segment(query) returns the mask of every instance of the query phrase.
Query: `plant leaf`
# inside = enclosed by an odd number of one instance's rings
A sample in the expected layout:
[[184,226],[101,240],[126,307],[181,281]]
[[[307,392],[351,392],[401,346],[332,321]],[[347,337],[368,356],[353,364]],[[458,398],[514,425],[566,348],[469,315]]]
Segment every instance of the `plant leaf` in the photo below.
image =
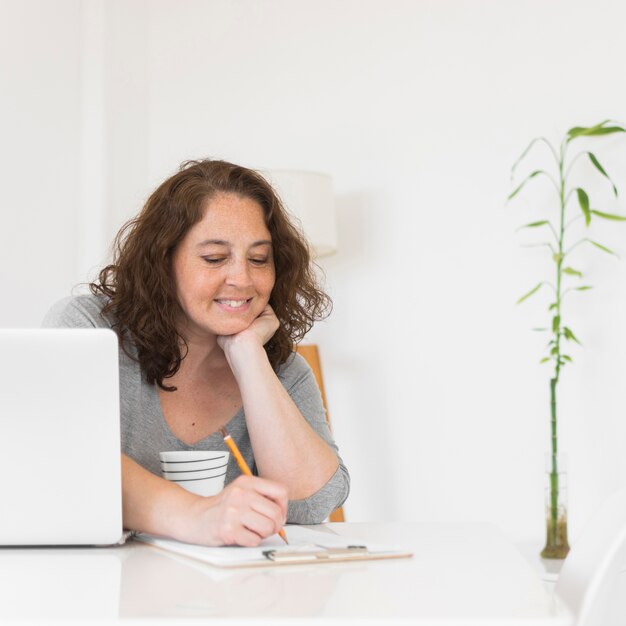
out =
[[596,247],[603,251],[607,253],[615,256],[619,258],[617,254],[613,251],[606,247],[594,241],[587,239],[587,241]]
[[548,311],[555,309],[556,309],[557,305],[556,303],[551,303],[548,308]]
[[563,354],[562,356],[561,354],[561,359],[562,359],[568,362],[573,362],[572,358],[568,355]]
[[553,317],[552,324],[552,329],[555,333],[559,330],[560,322],[560,315],[559,317],[558,315]]
[[544,225],[549,224],[549,220],[542,220],[540,221],[532,222],[524,225],[517,228],[516,231],[518,231],[525,228],[531,228],[538,227]]
[[589,198],[586,192],[581,188],[576,188],[579,204],[584,215],[586,226],[589,226],[591,218]]
[[532,328],[531,330],[535,332],[544,332],[548,330],[547,328]]
[[581,343],[571,330],[567,327],[563,327],[563,334],[567,340],[572,341],[580,345],[582,345]]
[[545,357],[541,359],[539,363],[542,364],[547,362],[551,360],[550,357]]
[[540,141],[542,141],[547,144],[550,149],[554,152],[554,149],[548,140],[544,137],[537,137],[532,140],[517,160],[516,160],[511,169],[511,177],[512,179],[516,169],[519,164],[524,158],[535,144]]
[[612,126],[608,127],[604,125],[612,120],[606,120],[592,127],[574,127],[567,132],[569,142],[579,136],[597,136],[610,134],[618,132],[626,132],[626,130],[620,126]]
[[619,221],[626,221],[626,216],[619,215],[617,214],[607,213],[595,210],[590,210],[593,214],[604,219]]
[[583,133],[583,135],[590,136],[595,136],[606,135],[615,133],[620,132],[626,132],[626,129],[619,126],[614,126],[612,127],[602,127],[586,133]]
[[544,283],[545,282],[540,282],[528,292],[521,297],[516,301],[516,305],[521,303],[536,293],[541,287]]
[[568,141],[570,141],[578,136],[588,133],[589,131],[603,127],[606,124],[612,120],[605,120],[598,124],[591,127],[574,127],[568,130],[567,134],[568,136]]
[[604,169],[599,162],[593,153],[587,152],[588,156],[592,163],[601,174],[608,179],[612,186],[613,191],[616,198],[618,195],[618,191],[615,185],[612,180]]
[[585,286],[581,286],[574,288],[574,290],[579,291],[584,291],[589,290],[593,288],[592,286],[587,285]]
[[553,253],[554,255],[554,247],[551,243],[547,242],[540,242],[542,243],[528,244],[521,244],[521,247],[526,248],[548,247]]
[[612,120],[608,119],[596,125],[591,127],[574,127],[568,130],[567,134],[570,138],[574,138],[571,136],[577,136],[584,132],[594,129],[603,127],[606,124]]
[[583,275],[580,271],[578,271],[571,267],[567,267],[562,270],[565,274],[576,276],[577,276],[582,279]]
[[528,176],[522,182],[506,199],[509,200],[516,196],[519,192],[529,180],[535,177],[540,174],[547,174],[543,169],[534,171]]

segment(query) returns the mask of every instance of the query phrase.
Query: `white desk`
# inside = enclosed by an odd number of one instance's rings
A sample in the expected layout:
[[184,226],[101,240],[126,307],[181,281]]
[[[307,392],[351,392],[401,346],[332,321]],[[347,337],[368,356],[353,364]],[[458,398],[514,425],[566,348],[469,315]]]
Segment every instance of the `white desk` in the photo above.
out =
[[449,626],[504,626],[572,626],[573,616],[548,590],[532,567],[495,526],[479,524],[356,524],[327,524],[327,529],[367,542],[393,543],[413,549],[415,556],[411,559],[223,571],[135,542],[117,548],[73,549],[0,549],[0,623],[27,618],[41,622],[78,618],[80,622],[117,623],[125,618],[143,618],[153,625],[162,623],[172,626],[210,619],[212,624],[325,624],[402,624]]

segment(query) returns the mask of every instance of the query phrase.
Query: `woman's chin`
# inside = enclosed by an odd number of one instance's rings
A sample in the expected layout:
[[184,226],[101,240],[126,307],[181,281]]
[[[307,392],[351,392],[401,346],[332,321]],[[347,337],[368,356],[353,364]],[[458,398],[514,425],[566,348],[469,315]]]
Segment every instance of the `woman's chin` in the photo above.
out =
[[233,320],[225,323],[204,324],[196,322],[191,324],[187,323],[180,331],[183,337],[187,340],[195,340],[200,341],[221,336],[230,336],[235,335],[243,331],[249,327],[250,323],[239,320],[240,321]]
[[216,335],[221,336],[230,336],[235,335],[247,329],[250,325],[250,323],[241,321],[233,321],[232,322],[216,325],[210,330]]

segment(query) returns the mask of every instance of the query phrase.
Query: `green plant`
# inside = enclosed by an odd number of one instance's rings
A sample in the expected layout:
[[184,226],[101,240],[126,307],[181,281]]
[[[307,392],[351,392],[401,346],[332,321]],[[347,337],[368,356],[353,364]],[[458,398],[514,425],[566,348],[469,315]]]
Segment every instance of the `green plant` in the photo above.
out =
[[[547,544],[542,556],[564,557],[568,548],[565,540],[564,554],[549,549],[550,544],[557,545],[559,529],[558,507],[559,495],[557,417],[557,388],[563,367],[572,361],[571,357],[563,351],[564,341],[581,344],[571,327],[564,324],[563,309],[564,298],[572,291],[585,291],[593,288],[586,284],[572,284],[573,280],[583,279],[583,273],[570,264],[572,254],[584,244],[611,255],[618,256],[611,250],[602,244],[587,237],[579,237],[569,243],[570,227],[580,218],[588,229],[593,219],[625,221],[626,216],[592,209],[589,195],[583,188],[571,182],[572,167],[582,158],[586,157],[592,168],[610,183],[614,196],[618,197],[618,190],[595,154],[587,150],[581,150],[573,155],[569,153],[571,144],[577,139],[584,137],[592,138],[626,132],[624,128],[607,120],[594,126],[570,128],[561,142],[558,150],[544,137],[538,137],[531,142],[513,166],[511,174],[513,180],[516,169],[535,145],[542,143],[547,146],[553,158],[556,176],[546,169],[533,170],[510,194],[508,200],[512,199],[533,179],[544,175],[550,180],[558,197],[558,221],[553,218],[534,221],[522,226],[518,229],[539,229],[549,234],[548,240],[532,245],[549,248],[553,265],[554,281],[541,281],[519,299],[518,304],[526,300],[545,287],[551,289],[553,296],[548,308],[550,323],[547,327],[534,330],[551,333],[551,337],[547,345],[548,353],[540,363],[552,363],[554,368],[550,378],[550,428],[551,438],[550,453],[548,533]],[[573,196],[578,209],[575,216],[569,219],[568,212]]]

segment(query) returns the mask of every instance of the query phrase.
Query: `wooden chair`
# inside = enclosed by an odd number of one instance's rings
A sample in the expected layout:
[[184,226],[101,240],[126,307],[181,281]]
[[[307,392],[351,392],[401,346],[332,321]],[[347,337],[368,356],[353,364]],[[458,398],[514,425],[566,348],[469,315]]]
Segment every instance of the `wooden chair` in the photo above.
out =
[[[296,351],[306,360],[313,372],[318,386],[320,390],[324,407],[326,410],[326,416],[329,427],[332,431],[328,410],[321,368],[321,363],[319,358],[319,354],[317,346],[313,344],[307,345],[298,345]],[[339,507],[329,515],[329,521],[334,522],[345,522],[343,507]]]

